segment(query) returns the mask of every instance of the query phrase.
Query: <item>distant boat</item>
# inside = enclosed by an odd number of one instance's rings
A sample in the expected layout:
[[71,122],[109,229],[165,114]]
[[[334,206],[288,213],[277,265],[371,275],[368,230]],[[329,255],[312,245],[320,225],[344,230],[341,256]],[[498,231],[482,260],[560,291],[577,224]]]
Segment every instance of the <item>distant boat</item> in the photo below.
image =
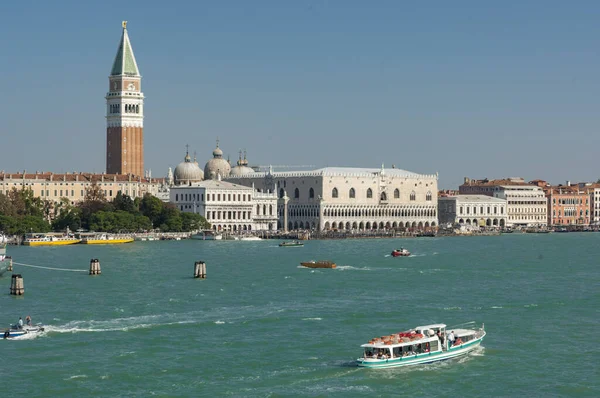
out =
[[411,255],[411,254],[407,249],[403,248],[399,249],[397,249],[392,251],[391,254],[393,257],[406,256],[406,257]]
[[10,328],[6,329],[3,334],[3,338],[6,339],[17,338],[25,335],[32,334],[37,334],[42,333],[45,329],[42,324],[38,324],[30,326],[25,325],[20,328],[16,325],[11,325]]
[[304,245],[304,243],[297,241],[293,241],[289,242],[283,242],[279,244],[279,247],[303,247]]
[[96,235],[84,237],[81,241],[82,244],[117,244],[130,243],[134,241],[134,238],[130,237],[116,237],[106,234],[96,234]]
[[197,233],[190,236],[191,239],[196,240],[220,240],[222,239],[222,235],[218,234],[211,230],[206,230],[204,231],[200,231]]
[[314,261],[305,262],[301,262],[301,265],[305,267],[312,268],[336,268],[336,264],[334,262],[326,260],[316,261],[312,260]]
[[244,236],[246,237],[242,237],[238,240],[247,241],[258,241],[263,240],[259,237],[255,236]]
[[68,234],[36,233],[27,234],[23,242],[23,245],[30,246],[48,246],[69,245],[79,243],[81,240],[73,236]]

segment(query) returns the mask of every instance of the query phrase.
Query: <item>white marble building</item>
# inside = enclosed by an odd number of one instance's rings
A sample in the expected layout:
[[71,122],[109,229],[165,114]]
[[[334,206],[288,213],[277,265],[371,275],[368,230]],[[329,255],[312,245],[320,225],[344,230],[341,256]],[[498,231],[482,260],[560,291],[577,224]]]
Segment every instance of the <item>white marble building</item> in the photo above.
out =
[[310,171],[274,172],[257,172],[239,176],[229,176],[228,181],[248,186],[254,186],[262,192],[276,193],[279,198],[278,215],[278,228],[290,230],[301,229],[328,230],[364,230],[397,228],[402,229],[423,229],[437,226],[437,174],[424,175],[394,168],[361,168],[331,167]]
[[455,224],[490,227],[506,227],[508,217],[507,210],[507,200],[483,195],[458,195],[438,198],[439,220],[440,224]]
[[215,180],[204,181],[179,185],[173,185],[170,189],[170,202],[176,205],[178,209],[184,212],[192,212],[202,215],[211,224],[213,229],[217,231],[233,231],[237,232],[267,230],[275,230],[277,225],[277,194],[258,193],[253,188],[224,181]]

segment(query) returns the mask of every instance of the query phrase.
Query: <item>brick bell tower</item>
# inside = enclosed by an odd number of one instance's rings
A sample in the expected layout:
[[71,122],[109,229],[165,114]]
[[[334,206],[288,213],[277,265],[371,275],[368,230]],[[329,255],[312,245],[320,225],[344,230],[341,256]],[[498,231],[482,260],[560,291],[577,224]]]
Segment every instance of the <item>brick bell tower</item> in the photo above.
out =
[[106,96],[106,115],[107,123],[106,170],[107,174],[131,174],[142,177],[144,176],[143,142],[143,110],[144,96],[141,90],[141,78],[131,45],[127,31],[127,21],[122,22],[122,35],[109,78],[109,90]]

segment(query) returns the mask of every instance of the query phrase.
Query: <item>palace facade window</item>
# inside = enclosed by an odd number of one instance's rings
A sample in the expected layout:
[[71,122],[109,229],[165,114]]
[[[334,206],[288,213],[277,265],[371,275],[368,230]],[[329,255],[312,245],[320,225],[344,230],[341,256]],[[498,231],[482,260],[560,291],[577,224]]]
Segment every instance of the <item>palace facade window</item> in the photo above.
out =
[[338,198],[338,192],[337,188],[333,188],[332,193],[332,198]]
[[399,189],[395,189],[394,193],[394,197],[395,199],[399,199],[400,197],[400,193]]
[[367,191],[367,198],[372,198],[372,190],[370,187]]
[[351,188],[349,192],[349,197],[351,198],[355,198],[355,192],[354,188]]

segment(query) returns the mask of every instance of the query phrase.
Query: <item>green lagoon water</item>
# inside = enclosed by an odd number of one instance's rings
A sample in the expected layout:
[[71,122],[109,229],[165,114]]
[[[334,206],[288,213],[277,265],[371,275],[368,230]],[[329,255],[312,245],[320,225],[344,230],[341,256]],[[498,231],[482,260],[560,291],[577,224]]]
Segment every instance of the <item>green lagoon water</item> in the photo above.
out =
[[[46,334],[32,339],[0,341],[2,396],[25,394],[32,397],[146,396],[394,396],[600,396],[600,233],[540,235],[516,234],[492,237],[309,241],[301,248],[279,248],[276,241],[193,241],[137,242],[122,246],[8,247],[16,262],[53,267],[88,270],[90,258],[100,258],[103,275],[94,277],[81,273],[14,266],[24,277],[25,297],[9,296],[10,274],[0,277],[0,324],[8,325],[29,314],[34,320],[48,325]],[[371,338],[429,323],[458,324],[469,321],[484,322],[488,333],[482,348],[465,358],[417,367],[381,370],[356,368],[353,360],[362,354],[360,346]],[[299,267],[299,262],[313,259],[334,259],[339,268],[315,270]],[[208,280],[192,279],[195,260],[207,261]],[[390,258],[389,253],[400,246],[408,247],[415,255],[408,258]]]

